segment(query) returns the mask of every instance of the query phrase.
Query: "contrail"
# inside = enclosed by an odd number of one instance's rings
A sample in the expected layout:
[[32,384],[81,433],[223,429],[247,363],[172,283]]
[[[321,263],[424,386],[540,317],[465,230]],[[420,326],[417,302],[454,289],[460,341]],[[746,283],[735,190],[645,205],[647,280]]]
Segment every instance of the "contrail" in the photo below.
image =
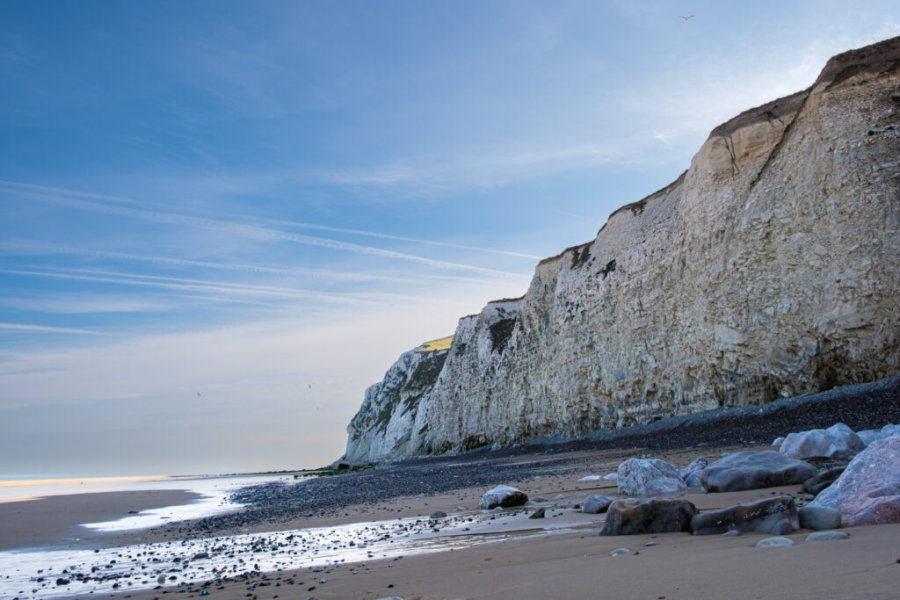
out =
[[64,254],[121,260],[133,262],[184,267],[192,267],[241,272],[298,275],[312,278],[359,282],[374,281],[389,283],[414,283],[424,280],[466,282],[477,284],[485,283],[485,279],[463,276],[424,275],[416,278],[376,274],[367,272],[345,272],[323,269],[317,269],[302,267],[281,267],[250,263],[231,263],[204,261],[181,258],[128,253],[26,242],[0,242],[0,254],[4,251],[14,253]]
[[[0,180],[0,185],[13,189],[37,201],[105,214],[134,218],[148,221],[231,233],[254,239],[273,241],[285,241],[325,248],[406,261],[435,268],[476,272],[486,275],[520,278],[521,274],[513,273],[465,264],[438,260],[405,253],[318,237],[282,231],[275,229],[210,218],[204,218],[139,208],[140,204],[131,200],[5,180]],[[431,241],[346,229],[315,225],[310,227],[329,231],[361,234],[368,233],[373,237],[430,243]],[[283,221],[298,227],[308,225]],[[72,197],[92,198],[88,201]],[[502,254],[510,254],[503,251],[493,251]],[[530,258],[539,258],[526,255],[519,256]],[[442,242],[437,245],[449,245]]]
[[48,333],[55,334],[59,333],[72,334],[97,335],[107,335],[106,333],[98,331],[74,328],[56,327],[30,324],[10,323],[0,322],[0,331],[11,331],[35,333]]

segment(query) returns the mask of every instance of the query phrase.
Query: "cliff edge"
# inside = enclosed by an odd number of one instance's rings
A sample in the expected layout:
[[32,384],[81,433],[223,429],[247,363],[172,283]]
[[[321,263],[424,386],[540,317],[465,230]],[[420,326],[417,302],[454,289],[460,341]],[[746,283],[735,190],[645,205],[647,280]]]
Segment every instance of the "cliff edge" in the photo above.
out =
[[540,262],[524,298],[492,302],[478,315],[461,318],[451,346],[429,361],[408,352],[389,371],[384,381],[367,391],[365,402],[350,426],[346,461],[364,462],[516,444],[538,437],[570,438],[715,408],[768,403],[772,400],[881,378],[900,372],[900,62],[900,37],[832,57],[811,88],[747,111],[714,129],[692,160],[690,168],[668,187],[614,212],[592,241]]

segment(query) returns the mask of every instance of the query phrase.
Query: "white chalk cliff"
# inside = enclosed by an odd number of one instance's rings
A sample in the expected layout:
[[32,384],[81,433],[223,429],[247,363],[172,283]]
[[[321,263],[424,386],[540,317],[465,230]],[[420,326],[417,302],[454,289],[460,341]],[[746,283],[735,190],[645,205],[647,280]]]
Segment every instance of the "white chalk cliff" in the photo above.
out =
[[450,350],[438,356],[407,352],[379,384],[368,390],[363,406],[348,428],[347,461],[359,463],[520,443],[538,437],[577,437],[601,428],[620,428],[675,415],[726,406],[765,403],[775,399],[885,377],[900,370],[900,37],[832,58],[811,88],[747,111],[713,130],[685,173],[665,188],[612,214],[594,240],[542,261],[524,298],[492,302],[478,315],[461,318]]

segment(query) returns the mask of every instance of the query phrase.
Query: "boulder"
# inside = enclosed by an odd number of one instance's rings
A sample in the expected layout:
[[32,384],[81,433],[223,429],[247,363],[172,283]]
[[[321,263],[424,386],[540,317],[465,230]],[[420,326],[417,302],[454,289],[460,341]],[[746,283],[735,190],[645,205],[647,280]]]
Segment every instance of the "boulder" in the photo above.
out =
[[812,506],[808,505],[799,509],[799,522],[801,527],[814,530],[827,530],[839,528],[841,525],[841,513],[837,510],[832,508],[821,506]]
[[699,475],[702,470],[708,466],[708,460],[706,456],[700,456],[679,471],[686,485],[690,487],[701,487]]
[[804,482],[802,487],[803,491],[814,496],[818,495],[821,491],[831,485],[843,472],[846,467],[835,467],[821,472],[814,476]]
[[619,494],[623,496],[644,497],[657,496],[677,493],[687,488],[678,470],[674,465],[659,459],[645,459],[631,458],[620,464],[617,471],[617,484]]
[[685,532],[690,531],[691,518],[696,514],[697,508],[690,502],[683,499],[668,499],[664,498],[638,499],[629,498],[616,500],[609,506],[606,522],[601,534],[605,536],[661,533],[672,532]]
[[605,512],[614,499],[603,495],[588,495],[583,504],[582,513],[597,514]]
[[740,533],[759,532],[781,535],[793,532],[799,528],[797,509],[793,498],[786,495],[695,514],[691,521],[691,530],[694,535],[704,535],[719,534],[728,531],[736,531]]
[[702,471],[700,475],[701,483],[707,492],[723,492],[736,491],[802,483],[816,474],[816,469],[808,463],[788,457],[774,451],[742,451],[725,456]]
[[894,436],[881,440],[874,441],[851,461],[844,472],[833,484],[822,491],[808,506],[818,506],[836,509],[841,512],[841,520],[844,526],[870,525],[900,522],[900,436]]
[[900,424],[889,424],[878,430],[865,430],[857,432],[857,434],[863,442],[864,444],[868,445],[877,440],[900,435]]
[[514,487],[503,485],[498,485],[487,492],[481,497],[480,504],[481,509],[492,509],[497,507],[501,507],[505,508],[523,505],[527,502],[528,498],[526,494]]
[[791,458],[801,459],[815,457],[844,458],[852,457],[865,448],[865,444],[853,430],[843,423],[838,423],[826,429],[815,429],[789,434],[781,445],[779,452]]

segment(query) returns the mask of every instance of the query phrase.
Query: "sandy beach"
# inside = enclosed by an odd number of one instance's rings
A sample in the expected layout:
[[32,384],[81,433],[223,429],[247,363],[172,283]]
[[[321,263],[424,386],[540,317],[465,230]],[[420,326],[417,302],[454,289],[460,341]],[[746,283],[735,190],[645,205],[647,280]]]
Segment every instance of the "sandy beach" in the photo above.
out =
[[[427,554],[367,558],[334,565],[260,572],[248,564],[246,571],[208,581],[172,582],[156,589],[93,593],[92,597],[151,599],[209,596],[225,599],[307,598],[328,599],[358,598],[451,599],[573,598],[590,597],[668,599],[831,598],[892,599],[900,582],[900,525],[846,528],[850,539],[807,543],[805,529],[787,536],[797,544],[789,548],[755,548],[755,543],[769,534],[750,533],[739,536],[695,536],[685,533],[604,537],[598,535],[606,515],[582,513],[577,507],[588,494],[616,495],[615,481],[579,481],[585,475],[609,473],[620,462],[623,451],[571,452],[564,459],[574,467],[559,475],[541,475],[508,481],[530,495],[528,506],[487,513],[476,508],[484,487],[466,487],[443,493],[397,497],[375,503],[346,506],[325,516],[259,524],[244,531],[267,532],[389,521],[446,512],[446,520],[476,518],[464,547]],[[21,521],[16,531],[4,528],[4,547],[57,538],[80,521],[108,518],[142,508],[189,500],[183,492],[136,492],[124,494],[90,494],[3,505],[0,520],[4,524]],[[715,494],[692,490],[683,495],[702,511],[783,494],[802,497],[799,485]],[[92,544],[149,549],[148,543],[176,539],[171,528],[113,536],[96,535]],[[695,449],[667,452],[659,457],[684,465],[699,454]],[[522,467],[560,459],[541,455],[514,459]],[[731,452],[739,447],[703,448],[705,454]],[[538,507],[545,507],[546,517],[541,520],[527,518]],[[629,552],[613,557],[610,552],[623,546]]]
[[[246,508],[150,529],[111,534],[92,534],[77,524],[112,519],[150,508],[190,502],[195,496],[183,491],[87,494],[0,505],[0,549],[49,546],[45,554],[4,553],[12,599],[90,597],[150,599],[210,596],[226,599],[303,598],[503,599],[592,597],[665,599],[836,598],[894,599],[900,583],[900,524],[843,528],[849,538],[829,541],[807,541],[808,529],[790,532],[793,547],[757,548],[755,543],[771,534],[752,532],[737,536],[674,534],[599,536],[607,515],[581,512],[588,494],[617,495],[617,482],[601,479],[629,458],[660,458],[681,468],[703,455],[713,461],[732,452],[771,450],[768,439],[797,429],[801,421],[811,428],[845,420],[861,428],[898,420],[896,395],[891,391],[879,394],[828,396],[822,402],[789,404],[766,412],[750,409],[625,431],[612,437],[413,460],[335,476],[298,481],[283,479],[238,490],[232,497]],[[785,495],[801,506],[812,498],[797,484],[712,494],[695,487],[677,493],[703,511]],[[488,511],[478,508],[481,495],[497,484],[514,485],[529,496],[526,506]],[[544,518],[529,518],[538,509],[544,509]]]
[[[575,474],[569,477],[543,478],[512,482],[538,500],[524,509],[508,509],[521,536],[438,553],[345,564],[318,569],[288,570],[211,583],[110,596],[144,599],[198,596],[202,591],[221,599],[310,598],[324,599],[400,597],[406,599],[618,598],[677,599],[824,598],[885,599],[894,598],[900,581],[900,525],[846,528],[849,539],[825,542],[806,542],[806,529],[787,536],[797,544],[789,548],[755,548],[755,543],[769,534],[753,533],[737,536],[695,536],[685,533],[604,537],[598,535],[605,516],[584,514],[573,508],[588,493],[615,494],[615,482],[579,482]],[[399,498],[374,506],[348,507],[343,515],[292,522],[285,527],[311,527],[431,513],[439,509],[451,515],[462,507],[470,511],[485,489],[466,488],[446,494]],[[689,493],[684,496],[705,510],[782,494],[799,495],[799,485],[719,494]],[[526,519],[537,504],[548,508],[544,521]],[[538,527],[557,527],[564,531],[536,535]],[[682,462],[689,454],[675,453],[662,457]],[[630,552],[613,558],[609,553],[623,546]],[[594,464],[606,464],[602,455],[594,455]]]
[[142,490],[63,495],[0,503],[0,551],[38,546],[73,547],[94,543],[99,544],[122,543],[145,539],[147,533],[133,532],[117,534],[103,533],[80,526],[81,524],[108,521],[124,517],[131,513],[151,509],[186,504],[198,498],[197,494],[182,490]]

